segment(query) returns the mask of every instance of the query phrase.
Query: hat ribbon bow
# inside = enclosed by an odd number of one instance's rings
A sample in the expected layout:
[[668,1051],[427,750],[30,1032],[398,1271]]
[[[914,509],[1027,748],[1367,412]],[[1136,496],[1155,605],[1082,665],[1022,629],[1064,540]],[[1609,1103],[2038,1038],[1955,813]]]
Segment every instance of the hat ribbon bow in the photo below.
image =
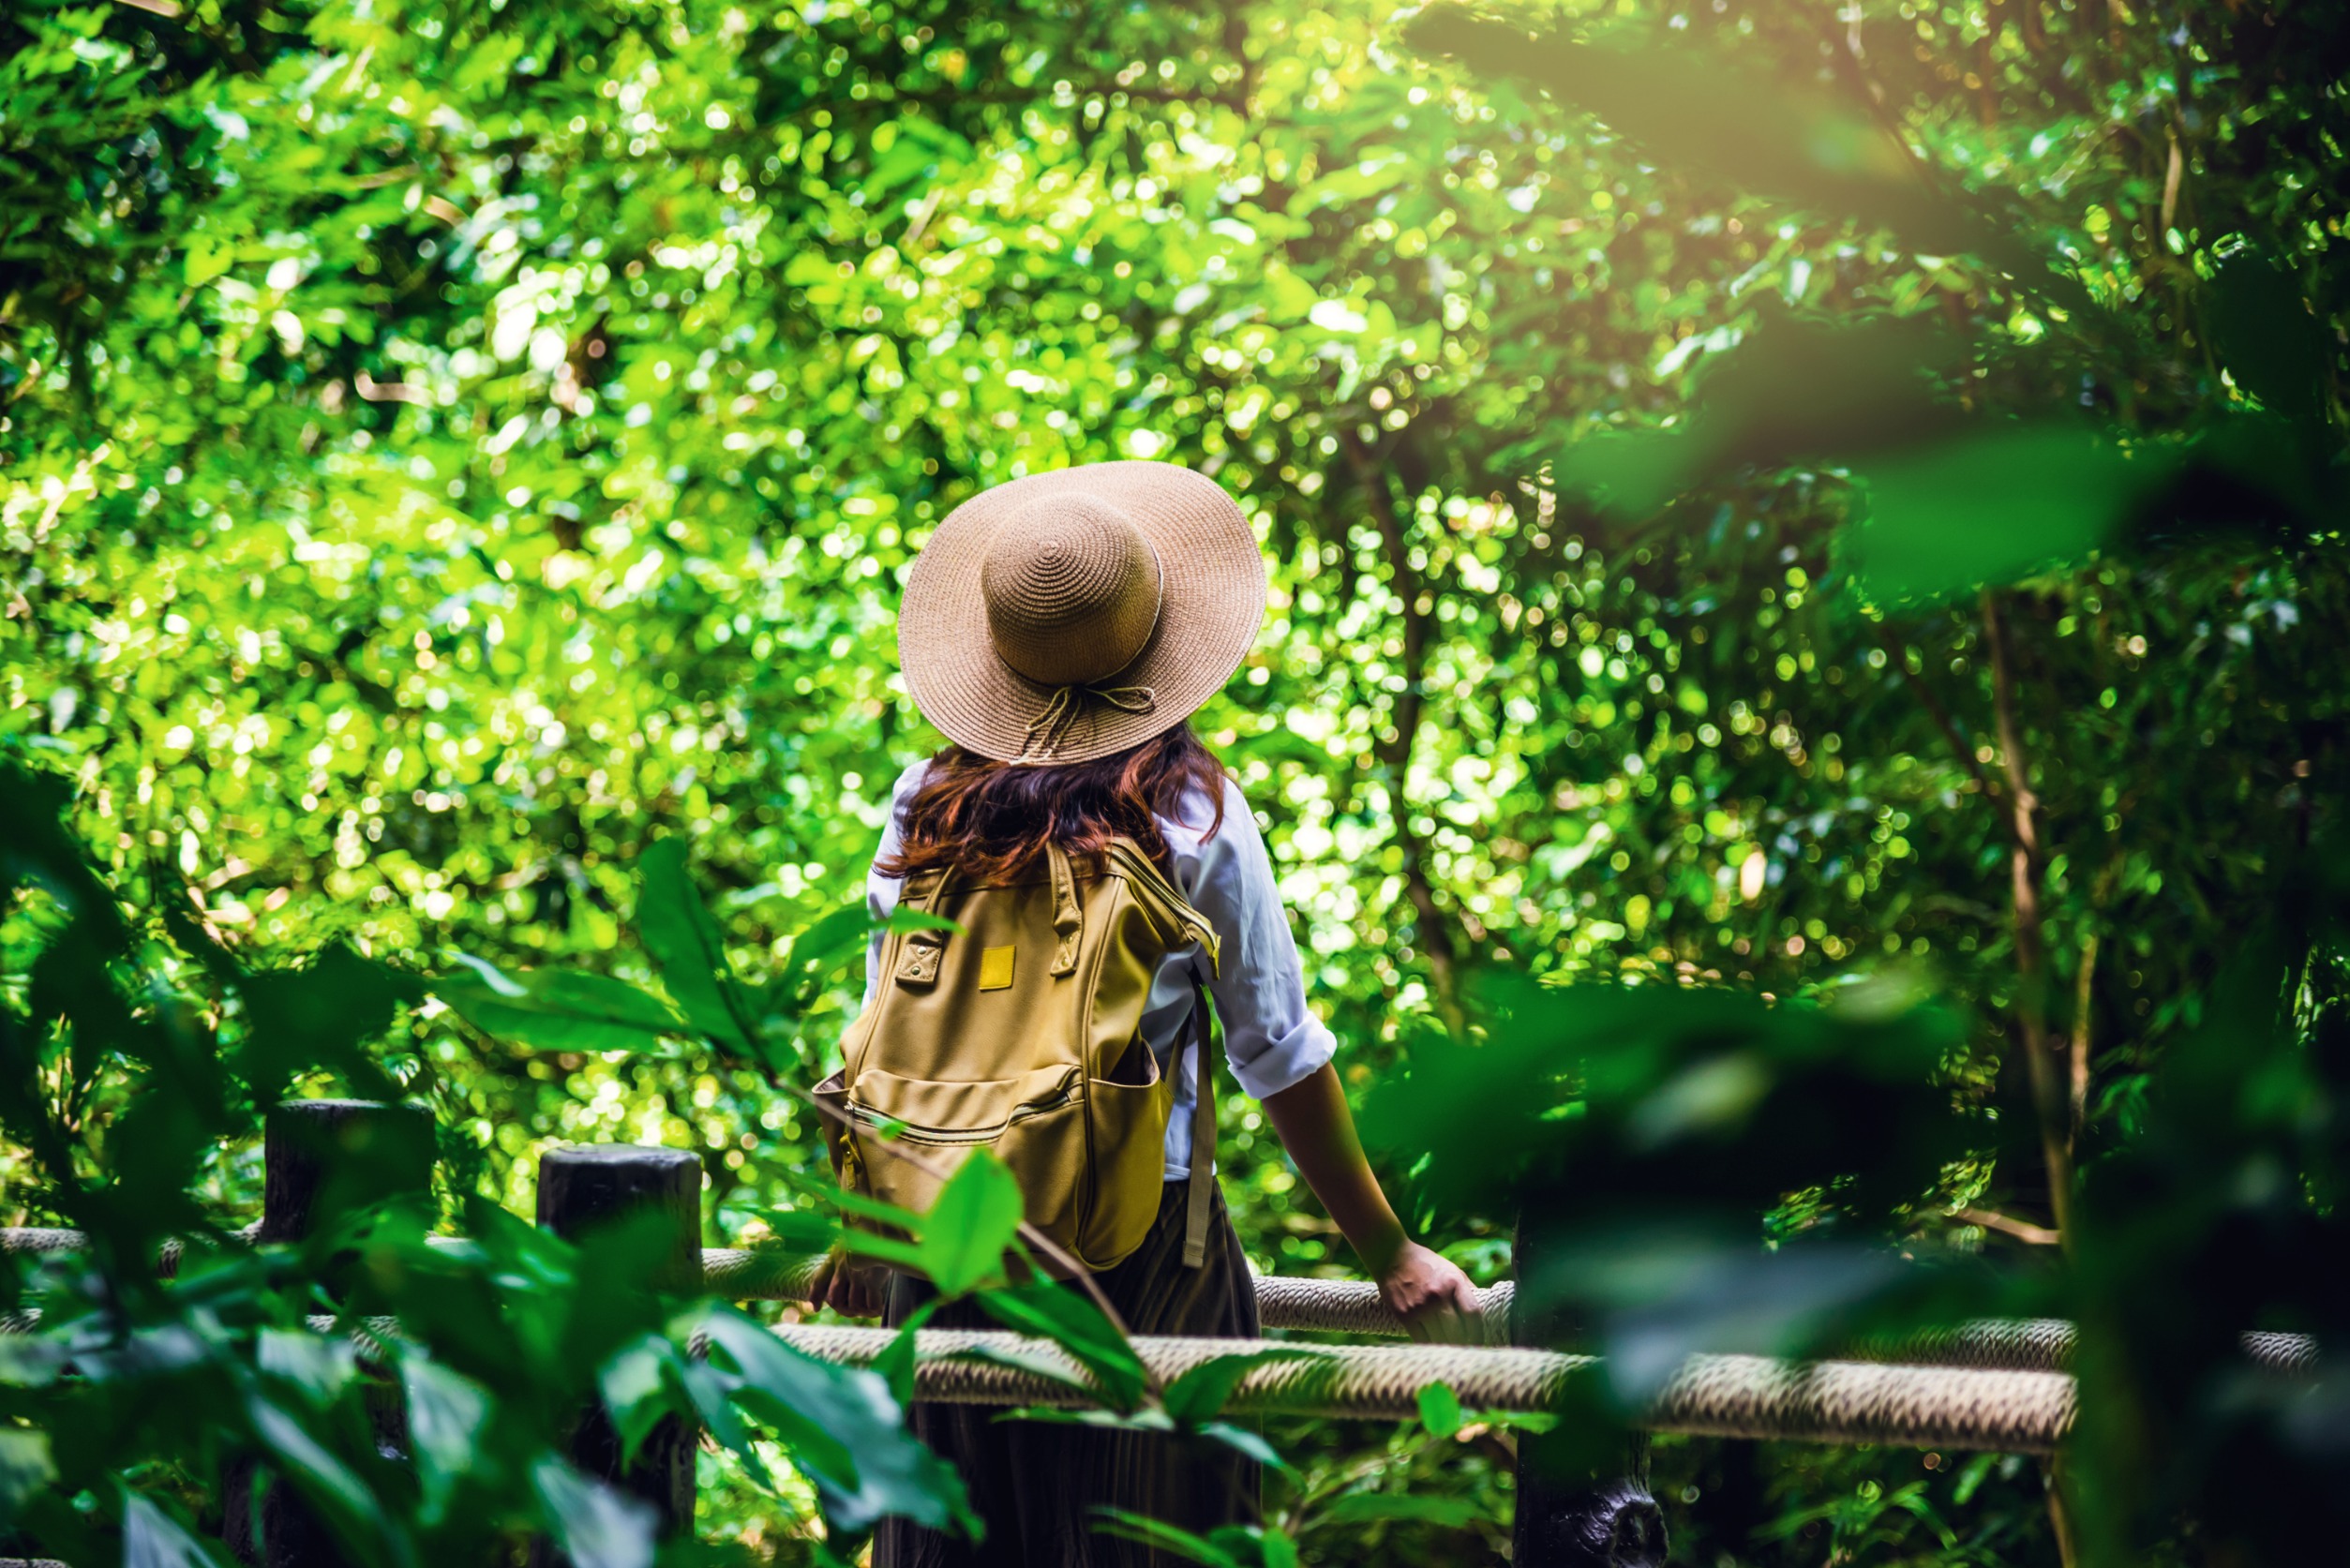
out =
[[1156,691],[1148,686],[1125,686],[1108,687],[1070,684],[1055,688],[1043,710],[1028,724],[1024,739],[1024,749],[1015,763],[1048,762],[1089,699],[1128,713],[1145,714],[1155,709]]

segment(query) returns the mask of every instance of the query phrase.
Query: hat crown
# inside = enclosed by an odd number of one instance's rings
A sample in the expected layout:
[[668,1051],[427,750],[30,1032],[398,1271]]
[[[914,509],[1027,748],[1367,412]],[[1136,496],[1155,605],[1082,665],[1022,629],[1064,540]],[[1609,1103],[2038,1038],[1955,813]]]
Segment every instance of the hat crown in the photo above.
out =
[[1140,656],[1159,620],[1161,592],[1161,567],[1149,541],[1127,513],[1099,496],[1071,493],[1044,497],[1004,522],[987,546],[979,576],[994,647],[1008,666],[1035,682],[1049,686],[1093,684],[1115,674]]

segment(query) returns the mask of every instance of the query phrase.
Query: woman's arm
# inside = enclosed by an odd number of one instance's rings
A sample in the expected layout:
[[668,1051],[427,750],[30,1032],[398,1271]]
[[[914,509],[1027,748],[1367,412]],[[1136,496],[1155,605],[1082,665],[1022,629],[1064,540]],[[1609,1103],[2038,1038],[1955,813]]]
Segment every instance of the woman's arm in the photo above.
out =
[[1480,1307],[1476,1289],[1458,1266],[1408,1238],[1366,1160],[1337,1072],[1327,1063],[1302,1080],[1261,1101],[1299,1171],[1379,1284],[1384,1299],[1417,1338],[1464,1340]]

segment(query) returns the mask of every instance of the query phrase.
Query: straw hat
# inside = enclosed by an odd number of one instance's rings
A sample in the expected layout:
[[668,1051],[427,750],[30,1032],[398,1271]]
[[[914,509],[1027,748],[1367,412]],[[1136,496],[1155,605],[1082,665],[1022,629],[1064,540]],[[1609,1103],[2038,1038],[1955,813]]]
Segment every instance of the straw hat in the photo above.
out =
[[956,508],[936,530],[909,572],[898,626],[901,662],[913,700],[926,718],[961,747],[999,761],[1040,764],[1084,762],[1132,747],[1184,721],[1221,687],[1244,658],[1261,624],[1266,597],[1265,571],[1253,533],[1238,507],[1212,480],[1170,463],[1117,460],[1030,476],[990,488]]

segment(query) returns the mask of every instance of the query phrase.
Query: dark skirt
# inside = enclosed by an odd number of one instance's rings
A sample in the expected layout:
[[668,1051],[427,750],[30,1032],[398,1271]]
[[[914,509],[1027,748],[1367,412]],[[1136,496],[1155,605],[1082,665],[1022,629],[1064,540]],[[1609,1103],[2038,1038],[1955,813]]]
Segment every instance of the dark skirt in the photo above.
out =
[[[1105,1506],[1161,1520],[1196,1533],[1257,1518],[1259,1467],[1224,1444],[1208,1440],[1001,1419],[1001,1411],[965,1405],[916,1404],[910,1415],[915,1433],[957,1468],[986,1527],[983,1540],[973,1543],[889,1518],[876,1533],[874,1568],[1163,1568],[1181,1560],[1099,1532]],[[1149,1236],[1130,1259],[1094,1278],[1134,1335],[1257,1337],[1261,1331],[1247,1263],[1220,1192],[1214,1196],[1205,1263],[1190,1270],[1182,1262],[1189,1182],[1168,1182]],[[900,1324],[930,1293],[926,1282],[899,1275],[891,1293],[886,1321]],[[973,1303],[949,1305],[929,1321],[941,1327],[1001,1328]]]

